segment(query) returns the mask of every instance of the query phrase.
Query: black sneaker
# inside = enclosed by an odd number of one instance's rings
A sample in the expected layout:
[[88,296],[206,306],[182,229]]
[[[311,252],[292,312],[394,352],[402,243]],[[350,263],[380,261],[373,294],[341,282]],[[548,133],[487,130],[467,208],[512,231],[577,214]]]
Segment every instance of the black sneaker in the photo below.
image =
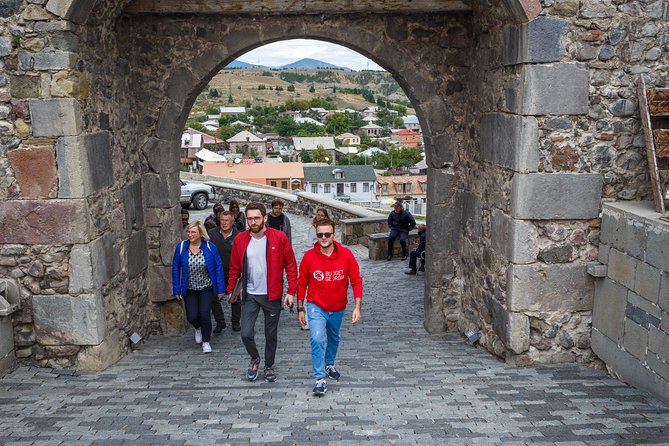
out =
[[216,335],[220,335],[221,331],[226,328],[226,324],[223,320],[223,322],[217,322],[213,332]]
[[404,274],[411,275],[415,275],[417,274],[417,270],[415,269],[412,269],[405,271]]
[[249,381],[254,381],[258,378],[260,361],[260,357],[252,359],[248,367],[247,374],[246,376]]
[[240,322],[232,322],[232,330],[236,332],[237,332],[241,331],[241,327]]
[[326,365],[325,369],[329,377],[330,378],[338,381],[341,375],[340,374],[337,370],[334,365]]
[[263,374],[264,372],[264,380],[267,382],[274,382],[277,380],[277,376],[273,370],[272,368],[265,368]]
[[425,272],[425,268],[424,266],[420,266],[418,270],[418,271],[423,272]]
[[387,261],[391,261],[392,260],[392,256],[390,255],[388,256],[387,257]]
[[318,379],[315,386],[313,389],[313,394],[317,396],[323,396],[327,391],[327,383],[325,379]]

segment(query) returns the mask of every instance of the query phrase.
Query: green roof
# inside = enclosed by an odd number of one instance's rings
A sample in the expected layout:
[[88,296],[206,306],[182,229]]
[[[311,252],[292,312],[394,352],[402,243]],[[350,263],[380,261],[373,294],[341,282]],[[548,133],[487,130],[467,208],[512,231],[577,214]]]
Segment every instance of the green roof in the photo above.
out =
[[[340,166],[327,166],[313,167],[307,166],[303,167],[304,173],[304,178],[305,182],[314,183],[318,183],[359,182],[375,182],[376,176],[372,165],[342,165]],[[336,179],[333,173],[337,169],[342,171],[344,175],[344,179]]]

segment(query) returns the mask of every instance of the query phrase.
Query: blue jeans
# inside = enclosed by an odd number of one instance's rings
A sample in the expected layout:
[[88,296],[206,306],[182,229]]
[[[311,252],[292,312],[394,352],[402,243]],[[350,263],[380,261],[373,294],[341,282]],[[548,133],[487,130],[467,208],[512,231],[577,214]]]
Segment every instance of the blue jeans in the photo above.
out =
[[[339,342],[340,329],[343,321],[345,310],[334,312],[325,311],[311,301],[308,305],[308,311],[307,316],[310,328],[310,338],[313,374],[316,380],[326,377],[325,365],[334,365],[338,348]],[[326,345],[326,334],[327,336],[327,348]]]
[[409,235],[408,231],[404,230],[391,229],[389,234],[388,243],[388,257],[392,257],[395,240],[399,237],[403,256],[407,256],[407,240]]
[[201,329],[203,342],[210,342],[210,339],[212,327],[210,313],[214,298],[213,287],[209,286],[201,290],[194,290],[188,289],[184,298],[187,320],[196,329]]

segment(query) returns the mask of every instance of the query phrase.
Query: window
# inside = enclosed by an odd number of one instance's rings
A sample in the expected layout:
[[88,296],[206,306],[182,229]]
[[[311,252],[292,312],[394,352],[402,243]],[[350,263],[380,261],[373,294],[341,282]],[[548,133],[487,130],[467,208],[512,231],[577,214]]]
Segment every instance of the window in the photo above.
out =
[[411,183],[406,183],[405,186],[405,192],[406,194],[410,194],[411,192]]
[[336,171],[335,174],[335,179],[344,179],[344,173],[340,171]]
[[403,192],[404,185],[402,184],[396,184],[396,190],[398,194],[402,194]]
[[270,181],[270,185],[274,187],[278,186],[277,185],[277,182],[275,181]]
[[369,192],[369,183],[365,182],[364,184],[363,182],[363,192]]
[[284,189],[288,189],[288,182],[286,181],[282,181],[281,184],[281,188]]
[[312,184],[311,187],[311,192],[315,194],[318,193],[318,185],[316,184]]
[[325,184],[324,187],[324,193],[328,194],[329,193],[331,192],[331,185],[329,184]]
[[350,183],[350,192],[352,193],[356,193],[357,191],[357,183]]
[[381,186],[382,194],[387,194],[388,190],[388,188],[387,184],[382,184]]

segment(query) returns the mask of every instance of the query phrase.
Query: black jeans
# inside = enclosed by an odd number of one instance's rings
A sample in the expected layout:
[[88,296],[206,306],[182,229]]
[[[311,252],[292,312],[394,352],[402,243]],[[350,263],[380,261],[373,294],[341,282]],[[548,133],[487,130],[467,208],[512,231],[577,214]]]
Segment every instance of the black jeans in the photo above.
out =
[[184,303],[188,322],[196,329],[201,329],[202,335],[203,342],[209,342],[212,328],[210,313],[212,307],[212,303],[214,299],[213,287],[212,286],[199,290],[194,290],[188,289],[184,298]]
[[269,301],[267,295],[261,295],[245,294],[242,302],[241,321],[241,336],[245,347],[251,358],[259,358],[259,353],[254,339],[255,333],[255,325],[260,309],[262,308],[264,316],[265,346],[265,368],[272,368],[274,365],[275,357],[278,340],[278,327],[281,309],[281,299]]
[[392,257],[393,253],[393,249],[395,240],[399,237],[400,239],[400,243],[402,250],[402,255],[405,256],[407,255],[407,247],[408,231],[404,230],[391,229],[389,234],[388,243],[388,257]]
[[[222,323],[225,321],[222,301],[217,300],[219,299],[214,299],[212,307],[212,312],[217,323]],[[236,302],[231,304],[231,322],[234,323],[239,322],[241,318],[241,302]]]
[[[416,270],[417,260],[421,255],[423,253],[419,253],[417,250],[413,249],[415,250],[411,250],[410,254],[409,267],[411,269]],[[421,266],[423,266],[424,261],[421,257]]]

